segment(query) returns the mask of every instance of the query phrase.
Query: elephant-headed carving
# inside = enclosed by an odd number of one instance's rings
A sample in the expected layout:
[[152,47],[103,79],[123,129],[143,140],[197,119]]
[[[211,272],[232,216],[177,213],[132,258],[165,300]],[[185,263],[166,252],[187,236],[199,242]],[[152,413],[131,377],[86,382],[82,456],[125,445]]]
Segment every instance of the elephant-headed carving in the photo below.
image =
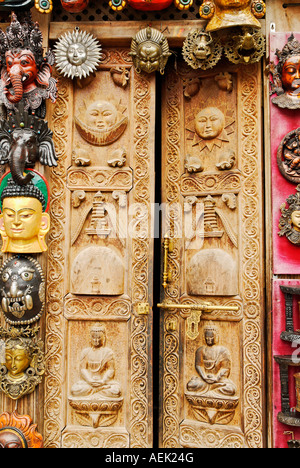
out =
[[9,113],[9,119],[0,121],[0,164],[9,164],[13,179],[19,185],[25,185],[31,180],[32,176],[31,172],[24,174],[25,169],[34,167],[36,162],[52,167],[57,165],[57,158],[54,145],[52,138],[52,132],[48,127],[47,122],[24,110],[23,106],[19,105],[18,111]]
[[40,117],[45,118],[45,99],[49,98],[55,103],[57,91],[56,82],[51,75],[54,62],[54,54],[50,51],[43,57],[42,35],[37,22],[34,25],[31,20],[27,20],[23,25],[18,21],[16,15],[12,12],[12,21],[5,34],[1,29],[0,31],[0,47],[1,65],[0,88],[0,99],[7,109],[14,109],[16,104],[22,100],[26,109],[34,110]]

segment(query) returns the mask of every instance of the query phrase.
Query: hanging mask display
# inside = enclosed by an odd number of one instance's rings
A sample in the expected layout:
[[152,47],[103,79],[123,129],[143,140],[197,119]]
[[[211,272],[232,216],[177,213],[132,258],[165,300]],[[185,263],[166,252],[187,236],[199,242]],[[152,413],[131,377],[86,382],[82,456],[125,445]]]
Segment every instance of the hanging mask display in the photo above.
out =
[[231,62],[235,64],[249,64],[259,62],[263,56],[265,52],[265,39],[263,34],[259,30],[252,28],[244,27],[242,28],[236,28],[230,37],[229,37],[224,46],[224,53],[227,58]]
[[59,72],[64,76],[72,79],[76,78],[81,79],[87,77],[97,69],[102,57],[100,43],[90,34],[85,31],[81,31],[77,26],[73,32],[69,32],[60,37],[55,46],[55,54],[56,64]]
[[221,58],[222,54],[222,46],[220,41],[217,37],[212,38],[211,34],[204,31],[198,29],[193,31],[189,33],[183,45],[182,54],[185,61],[194,69],[201,69],[206,70],[214,67],[218,62]]
[[139,31],[132,40],[131,45],[131,50],[130,54],[137,72],[138,73],[142,72],[151,73],[158,71],[162,74],[164,74],[164,70],[170,54],[168,42],[164,35],[159,30],[148,27]]
[[33,179],[25,186],[16,185],[13,180],[10,172],[4,175],[0,184],[1,209],[0,222],[0,233],[3,243],[2,252],[25,253],[39,253],[44,252],[48,249],[45,241],[45,237],[50,228],[50,217],[47,212],[49,208],[49,190],[47,182],[43,176],[35,171],[31,171],[34,175]]
[[275,55],[278,57],[278,63],[271,62],[269,68],[272,76],[271,87],[271,95],[278,95],[272,98],[272,103],[281,108],[296,109],[300,109],[300,81],[299,77],[300,65],[300,42],[294,38],[293,33],[281,51],[277,50]]
[[31,417],[27,415],[20,415],[16,412],[11,413],[5,412],[0,415],[0,448],[43,448],[43,438],[37,431],[37,426],[33,422]]
[[56,81],[51,75],[54,62],[54,54],[49,50],[44,57],[43,52],[42,34],[37,23],[33,24],[30,20],[22,24],[18,21],[16,15],[12,12],[12,21],[5,34],[1,29],[0,31],[0,57],[1,61],[0,100],[8,110],[15,109],[17,103],[23,101],[25,110],[35,111],[38,116],[44,118],[46,113],[45,100],[50,98],[54,103],[56,100],[57,90]]
[[214,31],[237,26],[246,26],[256,28],[262,28],[258,20],[264,16],[266,9],[265,3],[261,0],[239,0],[235,1],[227,0],[204,0],[200,8],[200,15],[202,19],[209,20],[205,31]]
[[300,245],[300,185],[297,186],[297,194],[288,196],[287,200],[288,208],[285,203],[281,206],[281,211],[282,215],[279,222],[280,231],[278,232],[279,236],[286,236],[291,243],[296,245]]
[[283,139],[280,144],[277,151],[277,163],[280,171],[283,176],[288,180],[299,185],[300,181],[300,127],[288,133]]
[[34,167],[36,162],[39,162],[50,167],[57,166],[57,158],[52,137],[52,132],[48,127],[47,122],[24,110],[24,106],[19,104],[17,109],[14,113],[10,112],[8,120],[4,120],[0,121],[0,164],[9,164],[12,176],[15,182],[19,185],[26,185],[34,176],[34,172],[28,172],[24,175],[25,169]]
[[35,389],[42,381],[42,377],[45,371],[45,366],[42,340],[38,339],[37,336],[39,329],[38,327],[32,329],[28,327],[26,328],[11,328],[7,330],[0,328],[0,335],[2,346],[0,364],[0,390],[14,400],[18,399],[25,395],[32,393]]
[[43,272],[41,266],[34,258],[25,256],[14,256],[6,261],[3,265],[0,271],[0,295],[1,307],[5,320],[10,324],[15,326],[24,325],[28,325],[40,319],[44,311],[45,305],[45,281]]

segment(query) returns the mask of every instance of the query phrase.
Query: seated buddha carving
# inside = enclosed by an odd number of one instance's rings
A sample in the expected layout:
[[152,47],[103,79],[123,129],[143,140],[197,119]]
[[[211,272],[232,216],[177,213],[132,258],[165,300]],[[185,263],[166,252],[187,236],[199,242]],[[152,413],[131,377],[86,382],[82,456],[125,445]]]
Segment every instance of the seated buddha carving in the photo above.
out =
[[105,346],[106,342],[106,332],[104,327],[100,325],[95,325],[90,332],[91,342],[89,347],[82,350],[80,361],[80,373],[81,379],[73,385],[71,392],[74,397],[91,397],[92,399],[104,397],[111,397],[116,398],[121,395],[121,391],[119,383],[114,379],[115,373],[115,360],[113,351],[108,347]]
[[204,336],[206,344],[198,349],[196,352],[195,365],[198,375],[193,377],[188,383],[187,386],[188,391],[195,392],[202,394],[211,394],[223,396],[234,396],[236,393],[236,386],[229,378],[231,370],[231,359],[230,354],[227,348],[218,344],[218,333],[216,328],[213,324],[209,324],[204,327]]

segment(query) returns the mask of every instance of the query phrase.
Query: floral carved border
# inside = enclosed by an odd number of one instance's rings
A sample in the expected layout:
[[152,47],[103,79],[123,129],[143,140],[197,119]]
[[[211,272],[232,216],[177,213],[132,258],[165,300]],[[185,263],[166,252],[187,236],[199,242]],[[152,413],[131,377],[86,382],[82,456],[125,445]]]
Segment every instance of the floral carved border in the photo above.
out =
[[[152,282],[148,273],[153,270],[152,266],[151,245],[149,235],[149,223],[147,233],[141,232],[138,237],[133,239],[132,246],[131,283],[133,310],[131,325],[131,387],[130,444],[132,448],[144,448],[151,447],[152,437],[152,407],[150,386],[151,380],[152,358],[150,354],[151,344],[151,320],[150,315],[140,316],[136,315],[134,311],[136,303],[147,303],[151,302],[149,291]],[[152,125],[153,114],[151,110],[151,102],[154,98],[153,93],[154,89],[151,85],[153,78],[143,75],[139,75],[134,72],[134,84],[133,101],[135,112],[134,133],[133,137],[134,151],[133,164],[134,178],[133,203],[144,205],[148,214],[151,209],[151,204],[153,200],[151,182],[154,171],[154,156],[153,139],[151,139]]]
[[59,82],[58,98],[53,108],[51,118],[51,128],[53,132],[53,138],[58,158],[58,166],[50,171],[50,180],[51,200],[50,205],[51,227],[48,239],[47,299],[46,330],[46,351],[45,400],[44,443],[46,448],[59,448],[61,432],[64,425],[63,414],[63,384],[64,362],[64,325],[63,310],[65,267],[65,255],[64,251],[66,220],[66,172],[68,152],[68,126],[67,121],[70,114],[70,92],[71,88],[68,80],[62,78]]
[[[67,273],[65,255],[69,248],[67,234],[69,191],[67,187],[67,169],[71,160],[71,122],[73,94],[73,84],[60,77],[58,98],[53,110],[50,124],[58,158],[58,166],[51,171],[50,178],[51,200],[50,213],[52,222],[48,242],[47,305],[46,330],[46,356],[47,372],[45,378],[45,417],[44,426],[45,448],[60,448],[62,433],[66,423],[65,419],[66,393],[64,381],[65,367],[65,337],[67,320],[90,320],[99,319],[98,315],[115,320],[127,320],[130,327],[129,355],[130,359],[130,386],[128,393],[130,447],[152,447],[152,410],[151,371],[152,367],[151,348],[151,331],[152,323],[151,314],[143,316],[136,313],[138,303],[151,302],[151,296],[149,292],[152,282],[149,275],[152,263],[152,245],[149,236],[140,236],[129,244],[131,262],[129,280],[131,285],[130,297],[116,299],[111,305],[100,298],[77,298],[70,294],[65,297],[65,280]],[[152,133],[154,129],[154,77],[140,76],[132,70],[131,80],[132,88],[131,93],[133,114],[133,147],[132,168],[134,176],[133,190],[129,194],[132,203],[145,203],[149,214],[151,204],[154,200],[152,182],[154,175],[154,141]],[[124,64],[129,60],[127,52],[122,55],[110,50],[107,56],[111,62],[121,63],[124,54]],[[78,434],[68,433],[69,440],[75,440]],[[87,309],[87,301],[93,309]],[[127,173],[132,177],[131,169]]]

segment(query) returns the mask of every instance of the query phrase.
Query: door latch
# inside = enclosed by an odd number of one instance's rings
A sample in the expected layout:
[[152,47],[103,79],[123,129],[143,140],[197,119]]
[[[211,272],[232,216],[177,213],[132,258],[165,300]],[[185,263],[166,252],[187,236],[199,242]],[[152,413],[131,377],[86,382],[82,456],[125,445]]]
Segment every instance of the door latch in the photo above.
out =
[[201,318],[203,312],[210,312],[215,310],[238,311],[240,307],[234,306],[223,306],[213,305],[208,303],[194,304],[184,304],[170,303],[165,302],[157,304],[158,309],[159,308],[172,310],[171,309],[187,310],[190,312],[186,322],[186,334],[189,339],[194,340],[198,337],[199,333],[199,325]]

